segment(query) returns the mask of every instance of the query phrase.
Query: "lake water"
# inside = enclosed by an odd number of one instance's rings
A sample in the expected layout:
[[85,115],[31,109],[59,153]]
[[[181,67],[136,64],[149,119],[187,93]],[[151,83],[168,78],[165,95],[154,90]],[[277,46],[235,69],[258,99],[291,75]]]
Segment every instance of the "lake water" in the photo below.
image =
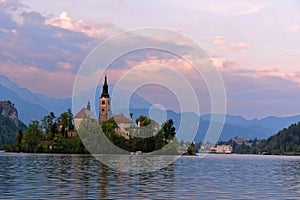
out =
[[[109,199],[263,199],[300,199],[300,157],[244,155],[210,155],[204,158],[194,157],[182,157],[167,167],[154,172],[137,174],[120,172],[107,167],[99,162],[93,156],[83,155],[25,154],[0,153],[0,199]],[[133,156],[129,159],[141,159],[142,156]]]

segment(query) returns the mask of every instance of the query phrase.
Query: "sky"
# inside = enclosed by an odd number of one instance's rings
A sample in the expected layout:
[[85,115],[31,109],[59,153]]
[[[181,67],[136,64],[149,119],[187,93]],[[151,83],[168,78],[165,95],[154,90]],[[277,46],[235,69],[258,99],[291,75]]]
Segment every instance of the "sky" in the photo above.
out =
[[[248,1],[243,0],[235,1],[192,0],[182,1],[169,0],[163,1],[115,0],[57,1],[23,0],[0,0],[0,73],[4,74],[21,86],[50,97],[63,98],[71,96],[76,75],[86,56],[100,43],[116,34],[126,31],[148,27],[152,27],[170,30],[189,37],[205,50],[222,77],[226,91],[227,109],[227,114],[241,115],[247,118],[262,118],[270,115],[281,116],[288,116],[300,114],[300,55],[300,3],[296,1],[272,0],[258,1],[254,0]],[[110,83],[115,84],[126,71],[135,67],[151,63],[156,65],[149,76],[145,78],[145,72],[135,73],[136,80],[154,77],[174,80],[171,73],[160,73],[164,66],[175,69],[189,80],[198,97],[202,101],[200,107],[202,113],[209,113],[209,92],[203,78],[199,77],[189,64],[183,59],[168,53],[148,50],[141,50],[120,57],[112,64],[108,73]],[[165,88],[147,85],[139,91],[144,98],[154,103],[160,103],[170,109],[177,106],[176,94],[171,97],[165,94],[172,93]],[[170,44],[158,38],[152,38],[154,43]],[[179,48],[179,44],[175,40],[173,45]]]

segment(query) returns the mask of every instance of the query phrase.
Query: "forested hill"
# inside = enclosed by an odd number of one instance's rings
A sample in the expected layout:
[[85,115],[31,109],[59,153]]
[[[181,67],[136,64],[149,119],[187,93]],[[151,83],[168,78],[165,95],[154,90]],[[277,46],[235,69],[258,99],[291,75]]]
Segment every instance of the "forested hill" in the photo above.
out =
[[272,154],[299,154],[300,156],[300,122],[297,123],[299,124],[293,124],[286,128],[278,132],[277,134],[272,136],[267,139],[267,147],[268,151]]
[[15,107],[14,108],[14,104],[9,101],[0,101],[0,149],[2,149],[2,145],[5,144],[13,144],[15,136],[19,131],[24,131],[26,128],[25,124],[18,119],[18,113]]

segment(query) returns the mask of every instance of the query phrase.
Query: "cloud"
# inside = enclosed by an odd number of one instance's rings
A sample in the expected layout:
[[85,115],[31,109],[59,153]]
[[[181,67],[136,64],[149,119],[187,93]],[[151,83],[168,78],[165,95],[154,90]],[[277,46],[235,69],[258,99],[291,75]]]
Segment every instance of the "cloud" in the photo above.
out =
[[217,36],[213,37],[213,43],[217,45],[224,44],[225,40],[224,42],[224,36]]
[[266,5],[261,4],[257,4],[253,3],[255,4],[250,4],[246,5],[243,7],[242,7],[240,11],[236,12],[236,15],[244,15],[257,13],[261,11],[262,9],[266,7]]
[[64,70],[68,70],[72,69],[72,64],[68,62],[60,61],[58,61],[57,64],[60,68]]
[[[223,78],[228,99],[228,109],[229,113],[242,115],[247,117],[273,115],[283,115],[285,112],[294,113],[292,107],[297,106],[296,99],[300,102],[300,97],[295,95],[295,91],[300,90],[300,72],[289,76],[281,71],[279,66],[267,66],[259,68],[241,67],[239,61],[226,58],[214,54],[211,59],[220,72]],[[175,57],[170,57],[161,55],[161,57],[145,57],[145,60],[134,60],[127,63],[130,67],[149,64],[157,67],[150,70],[155,70],[155,79],[159,80],[167,78],[171,80],[177,79],[164,71],[159,70],[159,65],[165,66],[172,70],[176,70],[187,79],[195,90],[196,94],[201,101],[200,104],[201,112],[208,113],[210,106],[210,96],[203,78],[186,62]],[[158,94],[154,99],[152,93],[158,92],[153,89],[148,88],[146,92],[142,93],[145,98],[154,102],[163,104],[175,109],[172,105],[163,98],[160,99]],[[120,77],[128,72],[128,68],[112,68],[108,73],[111,81],[116,82]],[[133,83],[135,79],[148,80],[150,72],[141,71],[137,70],[134,76]],[[280,109],[273,109],[276,107],[283,107]],[[288,112],[280,111],[283,109]],[[291,96],[294,100],[291,102]]]
[[225,49],[230,51],[235,52],[242,50],[247,49],[251,47],[250,43],[240,41],[240,42],[230,44],[229,46],[223,48],[225,48]]
[[264,94],[260,95],[261,92],[270,91],[276,92],[278,95],[290,92],[294,89],[300,86],[300,72],[292,72],[288,74],[281,72],[278,67],[271,66],[258,69],[247,68],[245,67],[240,67],[238,62],[229,59],[223,58],[219,58],[218,61],[219,68],[225,82],[226,87],[230,95],[236,95],[237,92],[246,94],[250,91],[258,94],[252,97],[250,95],[249,98],[258,98],[261,96],[265,96]]
[[40,13],[33,11],[28,12],[24,11],[21,15],[23,19],[23,24],[38,25],[43,25],[45,21],[46,17],[42,16]]
[[[51,25],[46,23],[49,19],[38,12],[30,10],[30,8],[24,6],[18,1],[8,1],[6,5],[0,4],[0,45],[2,50],[0,52],[0,71],[19,83],[23,87],[29,88],[34,91],[55,97],[64,97],[71,96],[73,81],[79,67],[85,57],[95,45],[105,38],[97,37],[97,38],[88,36],[86,33]],[[61,16],[62,20],[73,22],[66,14]],[[85,30],[89,29],[88,25],[83,22],[81,26],[85,26]]]
[[300,31],[300,25],[293,25],[289,31],[292,32],[296,32]]
[[58,18],[51,19],[51,18],[46,20],[46,24],[57,27],[74,31],[82,32],[91,37],[99,37],[103,38],[108,36],[107,30],[108,31],[113,31],[108,29],[113,29],[117,32],[112,22],[105,22],[96,24],[89,22],[91,21],[83,20],[74,20],[69,17],[66,11],[63,11]]
[[29,7],[24,4],[20,2],[22,1],[18,0],[12,0],[6,1],[8,0],[2,0],[0,3],[0,9],[2,10],[6,10],[11,11],[13,12],[23,8],[27,8]]
[[34,92],[44,94],[51,97],[70,97],[72,93],[72,89],[75,76],[73,73],[62,71],[56,71],[50,72],[44,69],[39,68],[34,66],[24,66],[19,63],[5,62],[0,62],[0,71],[7,76],[12,80],[13,80],[23,87],[28,88]]
[[[56,97],[65,97],[71,95],[74,77],[80,64],[93,47],[112,33],[119,32],[114,23],[107,21],[97,23],[72,16],[69,12],[63,10],[58,16],[46,16],[23,5],[18,1],[12,0],[0,5],[0,44],[1,48],[0,55],[0,72],[4,73],[24,87],[30,88],[34,91]],[[265,65],[259,60],[261,68],[245,67],[244,57],[236,57],[251,51],[245,51],[255,43],[264,44],[263,35],[272,35],[263,31],[258,34],[251,34],[250,40],[253,44],[243,41],[251,31],[256,31],[252,25],[246,27],[249,23],[243,22],[253,22],[255,16],[236,16],[258,13],[268,5],[255,1],[242,1],[222,3],[218,1],[196,1],[189,3],[182,2],[177,8],[185,9],[184,13],[189,13],[184,17],[195,16],[195,22],[200,24],[203,40],[209,40],[218,47],[230,52],[238,52],[239,54],[226,53],[235,59],[213,55],[212,60],[219,70],[224,80],[227,92],[229,105],[229,113],[257,116],[268,114],[276,114],[281,112],[292,113],[300,100],[295,91],[299,91],[300,72],[283,73],[279,68],[283,69],[282,63],[273,62],[270,67]],[[110,67],[111,74],[109,76],[112,83],[117,81],[119,77],[128,71],[131,67],[146,64],[158,64],[170,67],[185,76],[192,84],[202,102],[209,104],[209,95],[204,81],[199,79],[200,75],[185,60],[166,52],[147,49],[143,51],[132,52],[119,58]],[[189,55],[191,49],[185,44],[177,44],[176,39],[172,38],[165,40],[158,38],[150,38],[154,45],[159,44],[163,47],[183,48],[185,55]],[[105,14],[101,13],[100,17],[105,17],[109,20],[117,21],[121,25],[122,21],[118,17],[114,18],[110,7],[106,7]],[[144,42],[147,38],[133,38],[128,38],[128,44],[117,44],[118,49],[125,45],[132,45],[137,42]],[[176,82],[176,79],[161,71],[157,70],[157,76]],[[120,11],[126,22],[129,8],[120,5]],[[190,20],[178,15],[178,23],[188,27],[189,23],[179,20]],[[129,24],[140,22],[145,20],[142,12],[140,18],[132,20]],[[142,72],[135,78],[149,78],[147,73]],[[299,25],[294,25],[289,31],[296,32],[300,30]],[[235,28],[242,28],[243,31],[232,37]],[[255,58],[269,59],[268,55],[262,54]],[[167,23],[172,27],[171,21],[161,21],[162,25]],[[272,45],[279,40],[270,37]],[[215,26],[211,26],[216,20],[221,21]],[[183,27],[178,27],[178,31],[184,30],[189,31]],[[113,53],[116,49],[110,49],[108,53]],[[167,15],[174,21],[174,15]],[[209,26],[203,26],[206,19]],[[264,26],[265,19],[260,17]],[[171,6],[172,14],[175,9]],[[256,27],[260,31],[260,24]],[[285,58],[291,57],[287,53]],[[171,29],[176,29],[176,24]],[[89,81],[90,76],[85,79]],[[97,72],[91,75],[96,76]],[[148,95],[153,95],[149,91]]]
[[290,74],[286,74],[284,77],[287,79],[291,80],[298,83],[300,87],[300,71],[295,71],[295,72]]
[[217,66],[223,78],[227,94],[228,108],[227,107],[228,113],[241,115],[247,117],[259,116],[278,115],[297,114],[297,109],[295,110],[300,100],[300,96],[295,91],[300,91],[300,71],[296,72],[284,73],[280,71],[280,67],[274,66],[267,66],[256,69],[248,67],[241,67],[238,61],[220,57],[214,57],[213,60]]
[[226,42],[225,37],[226,36],[219,36],[221,35],[212,37],[212,43],[228,51],[235,52],[237,52],[241,50],[247,49],[251,47],[250,43],[242,41],[234,42],[235,43],[230,43]]
[[236,1],[227,1],[225,5],[223,1],[211,1],[207,0],[209,1],[201,1],[202,4],[198,6],[194,6],[200,2],[198,1],[192,3],[190,2],[189,4],[181,2],[182,3],[178,3],[180,7],[192,11],[202,11],[219,15],[230,15],[228,16],[235,15],[244,15],[257,13],[261,11],[263,9],[267,7],[267,5],[263,3],[244,0]]
[[230,68],[238,67],[239,65],[239,63],[233,60],[228,59],[226,58],[220,57],[214,56],[216,57],[211,57],[211,59],[213,63],[217,68],[217,69],[221,71],[225,70],[229,68],[232,69]]
[[[20,64],[26,66],[32,66],[53,72],[59,70],[66,70],[75,73],[80,65],[84,58],[94,46],[98,43],[100,39],[96,39],[88,36],[84,33],[69,30],[45,24],[47,19],[39,13],[34,11],[22,11],[19,17],[22,17],[19,24],[10,12],[9,14],[5,9],[0,12],[1,19],[0,17],[0,46],[5,50],[0,51],[0,61],[20,63]],[[61,61],[67,63],[72,66],[66,66],[62,67]]]

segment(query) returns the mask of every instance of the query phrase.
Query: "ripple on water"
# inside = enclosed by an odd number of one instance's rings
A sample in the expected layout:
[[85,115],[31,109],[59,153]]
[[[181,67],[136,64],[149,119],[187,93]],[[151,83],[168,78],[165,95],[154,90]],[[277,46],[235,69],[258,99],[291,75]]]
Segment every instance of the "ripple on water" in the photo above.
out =
[[[100,163],[90,155],[65,155],[43,154],[24,154],[0,153],[0,199],[7,199],[41,199],[85,199],[89,198],[108,199],[229,199],[300,199],[300,157],[272,156],[228,155],[210,155],[204,158],[194,157],[182,157],[175,162],[164,168],[153,172],[143,173],[126,173],[111,169]],[[142,159],[134,156],[129,159]]]

